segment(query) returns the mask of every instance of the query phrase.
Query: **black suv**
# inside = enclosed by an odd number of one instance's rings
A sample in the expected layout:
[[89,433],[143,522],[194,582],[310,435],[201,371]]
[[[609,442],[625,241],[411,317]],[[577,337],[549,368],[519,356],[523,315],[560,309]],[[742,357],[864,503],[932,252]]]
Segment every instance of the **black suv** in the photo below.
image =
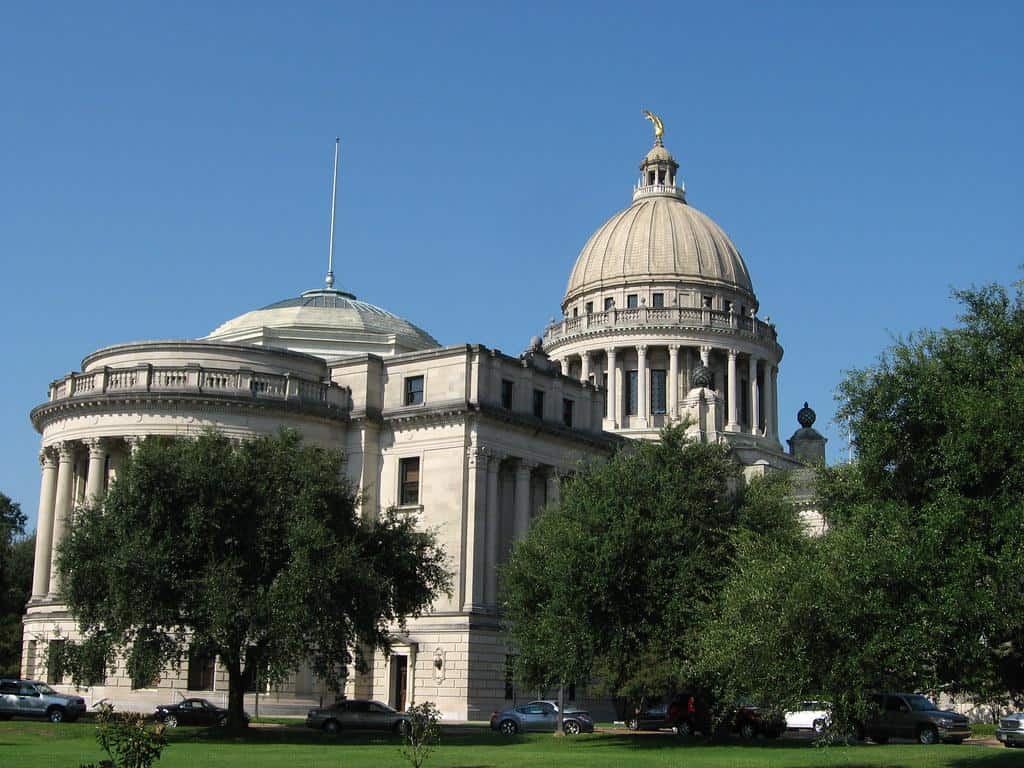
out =
[[871,696],[876,713],[862,725],[862,735],[869,737],[877,743],[885,743],[891,738],[904,738],[916,740],[923,744],[932,744],[942,741],[960,744],[972,734],[966,717],[950,710],[941,710],[929,699],[919,694],[903,693],[884,693]]

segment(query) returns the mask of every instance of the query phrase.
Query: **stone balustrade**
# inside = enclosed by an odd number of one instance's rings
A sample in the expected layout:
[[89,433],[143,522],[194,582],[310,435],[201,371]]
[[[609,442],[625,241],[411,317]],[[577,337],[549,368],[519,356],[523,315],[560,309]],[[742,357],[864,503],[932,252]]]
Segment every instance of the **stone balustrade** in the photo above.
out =
[[692,329],[697,331],[710,329],[729,332],[774,344],[778,342],[775,326],[755,318],[747,317],[734,312],[703,308],[680,307],[664,308],[637,307],[624,309],[614,309],[586,314],[576,317],[568,317],[546,327],[544,334],[545,345],[592,331],[658,326]]
[[103,368],[83,373],[71,373],[50,385],[48,401],[52,403],[68,399],[113,395],[145,393],[175,395],[212,395],[269,401],[293,401],[299,404],[310,404],[346,411],[350,409],[350,396],[348,390],[333,383],[288,373],[282,374],[259,372],[243,368],[208,367],[197,364],[181,366],[164,366],[140,364],[129,368]]

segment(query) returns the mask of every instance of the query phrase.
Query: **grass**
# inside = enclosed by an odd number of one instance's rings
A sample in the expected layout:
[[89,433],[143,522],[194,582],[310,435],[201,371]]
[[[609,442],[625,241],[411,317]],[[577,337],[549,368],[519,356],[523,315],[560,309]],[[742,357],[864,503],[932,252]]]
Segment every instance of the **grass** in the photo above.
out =
[[[443,732],[443,744],[428,761],[427,768],[522,768],[527,765],[560,768],[617,768],[624,766],[707,768],[963,768],[1008,768],[1020,765],[1021,753],[1001,747],[966,745],[938,745],[927,747],[914,744],[817,747],[807,741],[793,739],[714,745],[697,742],[683,745],[670,735],[608,733],[559,739],[540,733],[507,739],[480,727],[451,727]],[[305,768],[383,768],[404,766],[395,737],[345,734],[333,737],[294,726],[255,728],[242,738],[231,738],[216,732],[181,727],[170,733],[171,744],[156,768],[264,768],[294,766]],[[32,721],[0,722],[0,765],[21,768],[72,768],[103,757],[94,740],[94,726],[86,722],[55,725]]]

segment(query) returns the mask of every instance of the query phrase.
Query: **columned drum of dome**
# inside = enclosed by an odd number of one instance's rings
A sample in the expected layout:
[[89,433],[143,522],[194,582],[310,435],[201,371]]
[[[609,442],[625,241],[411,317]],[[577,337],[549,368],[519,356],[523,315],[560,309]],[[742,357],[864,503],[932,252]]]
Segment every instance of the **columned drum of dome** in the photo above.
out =
[[562,303],[562,320],[545,328],[544,351],[561,362],[563,372],[606,388],[605,429],[632,437],[654,439],[663,425],[686,420],[695,434],[706,440],[727,440],[736,450],[743,465],[762,463],[789,466],[778,438],[776,383],[782,352],[773,323],[758,317],[760,305],[745,261],[728,235],[708,216],[689,205],[677,162],[656,132],[656,144],[643,158],[631,205],[612,216],[590,236],[575,262]]

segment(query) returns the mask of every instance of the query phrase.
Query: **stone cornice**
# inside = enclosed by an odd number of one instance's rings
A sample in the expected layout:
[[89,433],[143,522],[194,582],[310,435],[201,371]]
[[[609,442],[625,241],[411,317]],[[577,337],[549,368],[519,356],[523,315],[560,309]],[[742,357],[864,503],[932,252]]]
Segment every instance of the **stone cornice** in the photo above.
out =
[[[545,340],[545,350],[555,356],[565,347],[582,342],[592,341],[601,348],[610,346],[607,340],[642,337],[653,337],[665,338],[665,343],[685,344],[687,338],[696,343],[711,341],[717,341],[717,348],[726,348],[734,345],[737,341],[746,342],[760,348],[772,350],[775,354],[775,363],[781,361],[785,350],[778,343],[759,338],[748,332],[736,329],[703,326],[667,325],[630,325],[592,328],[566,335],[550,341]],[[613,346],[624,346],[624,344],[617,344]]]
[[94,412],[107,413],[122,411],[129,407],[137,410],[140,406],[187,405],[195,411],[231,408],[297,414],[341,422],[349,422],[349,413],[342,409],[308,401],[277,399],[248,398],[210,393],[141,392],[110,393],[59,399],[36,406],[30,413],[30,420],[37,431],[41,432],[48,421],[61,416]]

